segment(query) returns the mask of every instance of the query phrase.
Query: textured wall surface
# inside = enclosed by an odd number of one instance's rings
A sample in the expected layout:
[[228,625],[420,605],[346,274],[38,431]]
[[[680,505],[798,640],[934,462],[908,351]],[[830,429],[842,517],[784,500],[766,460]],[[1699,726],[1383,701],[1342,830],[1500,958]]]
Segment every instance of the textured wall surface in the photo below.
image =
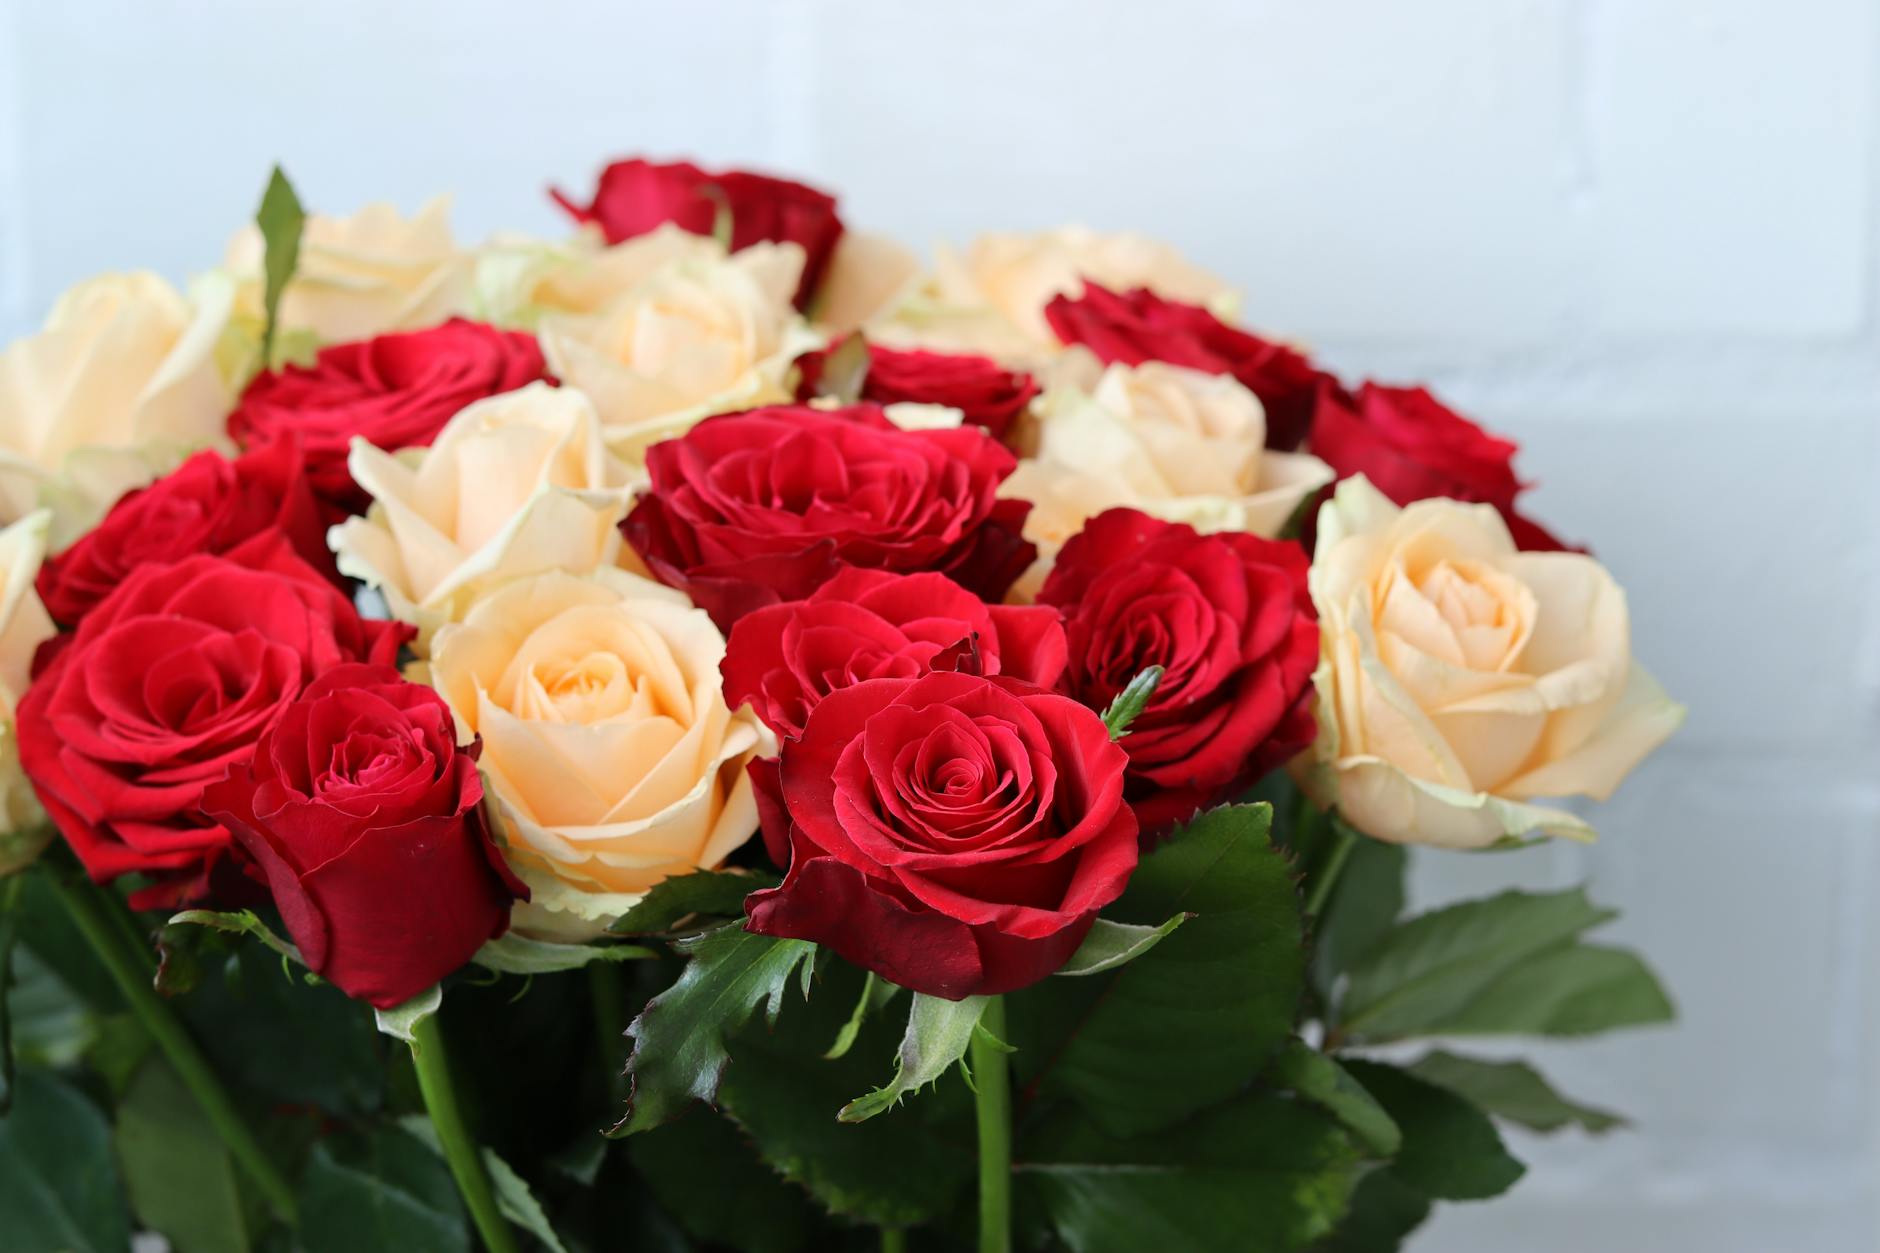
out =
[[1880,952],[1872,902],[1880,898],[1880,339],[1876,294],[1880,8],[1871,0],[1156,0],[959,0],[921,7],[866,0],[763,0],[676,5],[236,0],[48,4],[0,0],[0,335],[23,332],[66,284],[101,268],[150,266],[179,278],[214,261],[279,157],[315,209],[454,191],[460,238],[506,227],[559,230],[542,185],[583,186],[604,155],[640,151],[792,170],[841,192],[850,221],[919,242],[1073,219],[1158,233],[1244,288],[1249,321],[1307,339],[1344,371],[1434,383],[1467,411],[1522,441],[1538,517],[1591,543],[1630,588],[1638,651],[1692,710],[1686,730],[1601,812],[1604,843],[1483,857],[1424,855],[1416,874],[1425,901],[1517,881],[1563,885],[1583,879],[1627,912],[1616,937],[1649,950],[1683,1009],[1679,1027],[1539,1053],[1567,1092],[1630,1112],[1638,1128],[1596,1144],[1572,1134],[1518,1145],[1537,1169],[1504,1202],[1448,1207],[1416,1247],[1428,1251],[1846,1253],[1880,1247]]

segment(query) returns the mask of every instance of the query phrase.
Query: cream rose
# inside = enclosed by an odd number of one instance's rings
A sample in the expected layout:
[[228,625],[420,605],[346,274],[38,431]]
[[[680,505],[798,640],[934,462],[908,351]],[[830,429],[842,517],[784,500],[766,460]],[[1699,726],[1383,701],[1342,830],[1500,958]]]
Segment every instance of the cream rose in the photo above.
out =
[[647,446],[679,434],[713,413],[788,400],[785,384],[797,355],[821,344],[791,304],[803,263],[803,251],[795,244],[759,244],[727,258],[688,258],[662,267],[599,314],[584,316],[551,315],[542,319],[539,336],[552,373],[593,397],[612,449],[638,467]]
[[14,522],[42,505],[54,511],[48,540],[56,550],[88,530],[123,492],[148,484],[197,448],[219,440],[234,391],[218,365],[218,351],[230,319],[234,291],[227,280],[211,276],[198,284],[189,300],[153,273],[100,276],[74,287],[59,299],[42,330],[0,351],[0,522]]
[[1388,841],[1475,849],[1536,832],[1590,839],[1593,829],[1570,813],[1533,804],[1536,799],[1584,795],[1604,800],[1637,763],[1676,729],[1685,713],[1631,657],[1625,595],[1599,563],[1581,553],[1520,553],[1492,507],[1430,499],[1399,509],[1361,477],[1345,481],[1321,511],[1310,587],[1321,621],[1322,655],[1315,677],[1320,734],[1294,770],[1317,803],[1334,806],[1357,829]]
[[1107,509],[1126,506],[1207,532],[1240,530],[1272,539],[1302,502],[1333,479],[1333,471],[1315,456],[1266,450],[1264,413],[1258,397],[1234,379],[1156,362],[1103,369],[1090,390],[1055,382],[1037,407],[1031,435],[1036,449],[1001,486],[1001,494],[1033,501],[1024,535],[1039,547],[1040,559],[1019,586],[1035,593],[1062,545],[1091,518]]
[[555,314],[592,315],[600,313],[665,267],[682,261],[703,265],[725,258],[725,249],[716,241],[667,223],[652,231],[609,247],[596,227],[585,227],[569,240],[551,242],[515,236],[497,238],[479,251],[476,264],[475,309],[480,319],[504,326],[534,328],[544,316]]
[[461,733],[482,735],[481,764],[510,864],[531,889],[532,901],[517,908],[517,926],[541,936],[572,939],[596,934],[666,876],[717,866],[756,831],[759,819],[745,765],[756,755],[776,752],[776,740],[747,707],[734,714],[724,701],[719,671],[725,640],[706,614],[673,590],[623,571],[603,569],[583,578],[555,572],[511,584],[480,601],[461,622],[437,635],[429,677],[458,717]]
[[39,645],[57,633],[33,586],[46,552],[51,520],[48,512],[38,511],[0,530],[0,877],[15,872],[34,860],[51,838],[51,828],[21,768],[15,731],[15,710],[29,683],[32,659]]
[[[298,265],[283,294],[279,315],[282,329],[307,333],[322,343],[342,342],[434,325],[469,309],[473,259],[457,247],[450,230],[448,201],[439,197],[407,220],[391,204],[369,204],[350,217],[308,216],[301,240]],[[238,232],[229,245],[225,266],[240,282],[243,317],[258,329],[263,317],[262,266],[265,248],[259,230],[251,225]]]
[[583,572],[617,563],[622,543],[617,527],[629,502],[629,470],[606,447],[593,405],[579,391],[540,383],[477,402],[453,417],[431,446],[390,453],[355,439],[347,465],[354,479],[375,501],[365,516],[350,518],[329,533],[340,570],[382,592],[393,617],[418,626],[420,650],[441,624],[458,619],[483,592],[508,580],[549,570]]

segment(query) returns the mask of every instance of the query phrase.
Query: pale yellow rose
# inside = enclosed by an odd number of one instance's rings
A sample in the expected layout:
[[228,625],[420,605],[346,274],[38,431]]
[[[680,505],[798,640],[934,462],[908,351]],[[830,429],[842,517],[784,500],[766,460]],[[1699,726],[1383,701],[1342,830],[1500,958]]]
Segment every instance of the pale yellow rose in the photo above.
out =
[[636,466],[642,465],[647,446],[683,433],[706,415],[789,400],[788,381],[796,356],[822,343],[793,308],[792,300],[804,261],[800,246],[787,244],[758,244],[727,258],[686,258],[660,268],[600,313],[585,316],[552,315],[542,318],[539,336],[552,373],[592,396],[613,450]]
[[393,617],[418,626],[420,651],[441,624],[459,619],[484,591],[512,579],[553,569],[582,573],[618,562],[622,542],[617,527],[630,499],[630,470],[607,450],[594,407],[580,391],[538,383],[471,404],[451,420],[430,447],[388,453],[356,438],[347,463],[353,478],[374,499],[368,513],[334,527],[329,537],[341,571],[381,591]]
[[1675,730],[1685,713],[1631,657],[1626,597],[1604,568],[1582,553],[1518,552],[1500,515],[1489,506],[1430,499],[1399,509],[1361,477],[1345,481],[1321,511],[1310,587],[1322,626],[1322,656],[1315,677],[1320,732],[1314,747],[1294,765],[1302,783],[1320,806],[1335,806],[1350,825],[1382,840],[1472,849],[1538,833],[1590,838],[1593,830],[1575,815],[1531,802],[1579,794],[1604,800],[1631,769]]
[[51,518],[47,511],[38,511],[0,530],[0,877],[30,865],[50,839],[51,829],[20,764],[15,727],[15,711],[29,684],[32,659],[39,645],[57,633],[33,586],[47,549]]
[[59,549],[91,527],[124,492],[146,485],[200,447],[220,441],[234,391],[218,366],[217,351],[229,323],[234,291],[226,280],[213,277],[200,282],[189,300],[155,274],[141,273],[101,276],[75,286],[60,298],[40,332],[17,341],[0,353],[0,523],[15,521],[41,506],[54,510],[49,543]]
[[832,341],[868,325],[914,295],[923,277],[923,264],[912,251],[886,237],[847,229],[837,243],[811,311],[816,328]]
[[734,714],[723,699],[719,669],[725,640],[708,616],[678,592],[624,571],[600,570],[584,578],[554,572],[511,584],[480,601],[461,622],[438,633],[429,677],[458,717],[460,733],[482,735],[481,766],[509,863],[531,888],[532,900],[516,910],[517,927],[541,937],[574,939],[598,933],[665,877],[717,866],[756,831],[759,819],[745,766],[754,756],[776,752],[776,740],[747,707]]
[[[344,342],[434,325],[469,310],[474,259],[456,245],[450,230],[448,201],[440,197],[426,204],[414,217],[405,218],[391,204],[371,203],[347,218],[309,214],[301,238],[297,269],[283,293],[278,323],[284,332],[303,332],[322,343]],[[237,233],[229,245],[224,265],[241,282],[241,307],[244,318],[257,330],[262,320],[264,243],[259,230],[251,224]]]
[[1056,382],[1036,408],[1029,438],[1035,449],[1003,483],[1000,494],[1033,501],[1024,535],[1039,547],[1040,558],[1019,582],[1021,596],[1040,587],[1060,548],[1093,517],[1109,508],[1128,507],[1206,532],[1247,531],[1265,538],[1276,537],[1297,508],[1335,476],[1316,456],[1267,450],[1263,407],[1257,397],[1235,379],[1151,361],[1137,366],[1114,365],[1102,370],[1090,391]]
[[610,247],[596,227],[586,226],[570,239],[552,242],[517,236],[499,237],[479,250],[476,263],[475,308],[479,319],[500,325],[533,329],[545,315],[558,314],[591,315],[600,313],[665,267],[686,260],[700,265],[726,257],[722,244],[669,223]]

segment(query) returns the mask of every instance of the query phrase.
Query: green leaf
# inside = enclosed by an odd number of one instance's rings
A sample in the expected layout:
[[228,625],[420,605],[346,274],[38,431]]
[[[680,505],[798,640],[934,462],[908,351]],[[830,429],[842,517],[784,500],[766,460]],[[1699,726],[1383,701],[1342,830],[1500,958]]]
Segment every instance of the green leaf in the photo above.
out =
[[632,1138],[626,1143],[632,1163],[660,1203],[695,1240],[754,1253],[800,1253],[808,1246],[813,1219],[806,1196],[767,1168],[732,1123],[709,1111],[695,1109],[686,1116]]
[[16,1068],[10,1003],[13,984],[14,954],[19,933],[20,908],[19,902],[24,880],[16,873],[0,886],[0,1117],[4,1117],[11,1104]]
[[[499,1211],[505,1219],[535,1236],[550,1253],[568,1253],[526,1181],[492,1150],[483,1147],[479,1152],[490,1180]],[[434,1125],[427,1116],[415,1114],[398,1119],[399,1127],[421,1142],[449,1165]]]
[[356,1144],[324,1140],[314,1147],[303,1178],[299,1236],[306,1253],[360,1253],[364,1250],[397,1250],[401,1253],[469,1253],[472,1247],[463,1207],[444,1160],[402,1129],[386,1125]]
[[1102,721],[1109,730],[1112,741],[1127,736],[1129,726],[1141,714],[1157,688],[1165,672],[1165,668],[1159,665],[1151,665],[1136,675],[1114,699],[1102,715]]
[[114,1142],[132,1209],[143,1226],[164,1234],[174,1246],[192,1253],[247,1253],[263,1220],[257,1207],[245,1201],[232,1157],[191,1093],[166,1063],[153,1059],[139,1068],[117,1109]]
[[1672,1020],[1676,1011],[1655,976],[1636,954],[1617,948],[1582,944],[1541,953],[1511,970],[1451,1015],[1431,1022],[1425,1034],[1581,1036],[1621,1028],[1658,1024]]
[[919,993],[913,995],[907,1027],[896,1057],[896,1072],[890,1083],[846,1104],[837,1115],[842,1122],[862,1122],[894,1107],[907,1094],[939,1080],[952,1065],[963,1060],[989,999],[985,997],[967,997],[957,1002]]
[[675,948],[690,959],[675,985],[650,1001],[627,1029],[635,1044],[627,1066],[631,1084],[627,1116],[608,1134],[617,1136],[644,1130],[675,1117],[695,1099],[713,1103],[727,1063],[726,1037],[743,1025],[763,1003],[767,1020],[775,1023],[787,986],[800,965],[813,962],[816,946],[808,941],[779,939],[748,933],[735,923],[674,943]]
[[657,957],[655,950],[641,946],[617,944],[562,944],[531,939],[512,932],[483,945],[471,960],[488,969],[504,973],[524,975],[560,972],[580,968],[597,961],[615,962]]
[[379,1031],[409,1044],[414,1043],[414,1033],[418,1024],[436,1013],[441,1006],[442,995],[441,984],[432,987],[397,1006],[387,1009],[374,1009],[375,1019]]
[[1288,861],[1269,845],[1270,805],[1223,807],[1202,815],[1142,861],[1122,899],[1104,912],[1119,921],[1155,925],[1180,912],[1195,916],[1141,957],[1113,972],[1091,978],[1046,980],[1007,997],[1008,1019],[1025,1105],[1050,1097],[1074,1099],[1111,1134],[1128,1135],[1161,1127],[1242,1091],[1290,1037],[1303,981],[1300,905]]
[[265,328],[263,338],[262,368],[269,368],[273,362],[273,349],[278,329],[278,309],[286,287],[297,267],[301,240],[306,215],[297,194],[277,164],[272,171],[255,219],[264,243],[264,298]]
[[1356,1158],[1347,1139],[1331,1120],[1309,1105],[1269,1093],[1238,1097],[1159,1133],[1131,1139],[1111,1139],[1086,1120],[1047,1126],[1019,1143],[1014,1178],[1021,1202],[1042,1214],[1042,1221],[1072,1253],[1143,1253],[1147,1250],[1207,1250],[1231,1248],[1280,1253],[1303,1248],[1329,1232],[1344,1208],[1356,1174]]
[[1362,837],[1351,849],[1329,902],[1315,922],[1313,938],[1315,984],[1328,995],[1338,976],[1351,970],[1375,948],[1380,938],[1391,930],[1404,908],[1407,850],[1402,846]]
[[0,1123],[0,1232],[8,1249],[65,1251],[69,1253],[123,1253],[130,1243],[130,1228],[110,1141],[110,1128],[103,1115],[79,1092],[46,1072],[28,1069],[17,1074],[12,1111]]
[[1614,917],[1613,911],[1593,907],[1581,889],[1548,894],[1509,891],[1483,900],[1466,902],[1415,917],[1389,930],[1353,970],[1340,1009],[1339,1035],[1377,1041],[1441,1032],[1486,991],[1532,958],[1572,943],[1581,933]]
[[844,406],[855,404],[861,396],[871,364],[869,345],[861,334],[851,334],[824,357],[816,388],[817,396],[832,398]]
[[1480,1200],[1501,1194],[1520,1178],[1526,1168],[1507,1152],[1492,1122],[1483,1111],[1449,1089],[1432,1084],[1400,1068],[1376,1062],[1347,1059],[1344,1067],[1371,1093],[1395,1121],[1402,1134],[1402,1145],[1390,1169],[1402,1182],[1433,1198],[1453,1200]]
[[642,900],[614,923],[609,929],[616,934],[652,934],[668,932],[693,915],[726,918],[742,917],[744,899],[753,892],[776,886],[779,881],[772,875],[722,870],[697,872],[668,878],[655,885]]
[[1402,1145],[1401,1131],[1377,1100],[1333,1058],[1295,1039],[1282,1050],[1275,1062],[1274,1077],[1302,1097],[1325,1109],[1357,1137],[1373,1154],[1382,1157],[1393,1157]]
[[1347,1213],[1334,1234],[1317,1247],[1319,1253],[1395,1253],[1406,1237],[1427,1220],[1432,1209],[1431,1198],[1404,1182],[1388,1168],[1379,1168],[1365,1175],[1354,1192]]
[[1194,915],[1189,912],[1173,916],[1158,926],[1141,926],[1098,918],[1084,941],[1057,974],[1067,976],[1085,976],[1113,970],[1144,954]]
[[1418,1077],[1457,1093],[1489,1113],[1539,1132],[1551,1132],[1575,1123],[1592,1134],[1627,1125],[1622,1116],[1571,1101],[1558,1093],[1540,1073],[1522,1061],[1490,1061],[1462,1056],[1438,1050],[1427,1055],[1408,1068]]
[[898,986],[879,978],[872,972],[865,972],[862,988],[849,1018],[844,1024],[830,1048],[823,1056],[827,1060],[837,1060],[846,1055],[852,1047],[864,1021],[871,1012],[884,1007],[901,990]]
[[226,933],[251,935],[275,952],[299,965],[305,966],[306,962],[296,946],[277,935],[251,910],[230,911],[186,910],[173,915],[168,921],[168,925],[192,924],[209,927]]

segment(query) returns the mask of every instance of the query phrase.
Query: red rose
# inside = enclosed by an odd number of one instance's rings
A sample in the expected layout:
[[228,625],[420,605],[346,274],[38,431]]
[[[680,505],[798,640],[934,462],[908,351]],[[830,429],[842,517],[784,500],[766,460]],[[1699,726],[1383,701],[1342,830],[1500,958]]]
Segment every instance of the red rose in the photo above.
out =
[[[1007,370],[991,359],[977,355],[940,353],[921,350],[901,351],[870,344],[868,365],[859,399],[882,405],[908,403],[944,406],[960,410],[966,422],[985,428],[992,437],[1004,441],[1016,420],[1040,391],[1031,374]],[[829,350],[804,355],[797,360],[802,373],[801,396],[806,400],[815,394]]]
[[197,555],[169,565],[141,565],[84,617],[75,632],[47,642],[36,661],[38,671],[17,712],[21,764],[51,818],[93,878],[102,881],[136,871],[160,881],[134,899],[153,905],[202,897],[230,842],[227,830],[197,810],[203,788],[248,759],[260,737],[316,677],[347,661],[391,662],[413,631],[403,624],[361,620],[348,599],[294,553],[279,532],[269,532],[223,556]]
[[459,749],[452,713],[435,690],[404,681],[392,666],[353,664],[334,668],[312,683],[260,737],[252,755],[203,793],[202,809],[225,825],[264,873],[285,924],[310,968],[349,994],[384,1009],[400,1004],[464,965],[482,944],[507,930],[511,901],[528,892],[512,878],[492,843],[481,805],[483,790],[475,762],[478,744]]
[[1166,670],[1150,701],[1121,743],[1129,758],[1130,797],[1145,832],[1158,830],[1228,797],[1308,745],[1314,736],[1309,683],[1319,655],[1319,632],[1306,585],[1308,562],[1300,546],[1236,532],[1201,536],[1187,525],[1154,519],[1131,509],[1112,509],[1098,516],[1064,546],[1039,598],[1063,611],[1070,650],[1067,689],[1089,707],[1104,709],[1131,679],[1153,664]]
[[1029,503],[995,496],[999,484],[1016,466],[1014,455],[976,429],[902,431],[871,404],[826,412],[804,406],[777,406],[708,418],[681,437],[653,445],[646,455],[651,486],[622,524],[628,541],[660,579],[687,592],[723,629],[763,605],[804,598],[848,565],[902,572],[939,571],[987,601],[997,601],[1035,556],[1035,548],[1020,536]]
[[533,337],[455,318],[439,326],[323,348],[312,367],[290,366],[255,377],[227,421],[229,434],[244,448],[291,437],[299,439],[315,491],[346,513],[362,512],[368,500],[353,483],[345,462],[355,435],[386,451],[429,445],[452,416],[473,402],[546,378],[544,359]]
[[1143,288],[1119,295],[1087,280],[1081,297],[1056,296],[1044,311],[1047,321],[1063,343],[1084,345],[1105,363],[1133,365],[1152,360],[1235,378],[1259,397],[1266,412],[1268,447],[1281,450],[1294,450],[1305,437],[1319,393],[1340,390],[1336,380],[1296,350],[1226,324],[1204,308],[1164,299]]
[[41,566],[36,588],[50,615],[61,624],[73,625],[138,567],[152,562],[166,564],[188,555],[224,553],[262,533],[277,529],[304,560],[337,584],[338,576],[326,540],[326,522],[305,477],[299,450],[291,440],[258,449],[232,461],[213,451],[198,452],[151,486],[125,494],[95,528]]
[[914,679],[881,679],[834,691],[814,708],[801,739],[784,743],[779,769],[752,773],[769,795],[760,803],[769,841],[786,835],[792,854],[785,882],[746,899],[749,931],[812,940],[903,987],[951,999],[1016,990],[1054,973],[1082,942],[1099,909],[1119,896],[1137,863],[1137,824],[1123,798],[1124,754],[1095,713],[1069,699],[1013,679],[938,672]]
[[1397,388],[1365,383],[1353,398],[1324,394],[1313,419],[1311,451],[1329,464],[1341,479],[1362,473],[1385,495],[1402,506],[1420,499],[1442,497],[1493,505],[1504,516],[1519,547],[1529,550],[1560,550],[1566,545],[1516,511],[1516,498],[1523,487],[1511,467],[1517,445],[1492,434],[1446,406],[1422,387]]
[[612,163],[603,170],[590,203],[583,207],[555,188],[550,191],[556,202],[579,222],[597,224],[610,244],[650,232],[668,221],[694,234],[712,235],[721,207],[730,213],[732,250],[738,250],[760,242],[791,242],[803,247],[807,259],[795,303],[804,308],[818,287],[843,230],[833,197],[803,184],[746,171],[707,172],[688,162],[658,164],[635,158]]

